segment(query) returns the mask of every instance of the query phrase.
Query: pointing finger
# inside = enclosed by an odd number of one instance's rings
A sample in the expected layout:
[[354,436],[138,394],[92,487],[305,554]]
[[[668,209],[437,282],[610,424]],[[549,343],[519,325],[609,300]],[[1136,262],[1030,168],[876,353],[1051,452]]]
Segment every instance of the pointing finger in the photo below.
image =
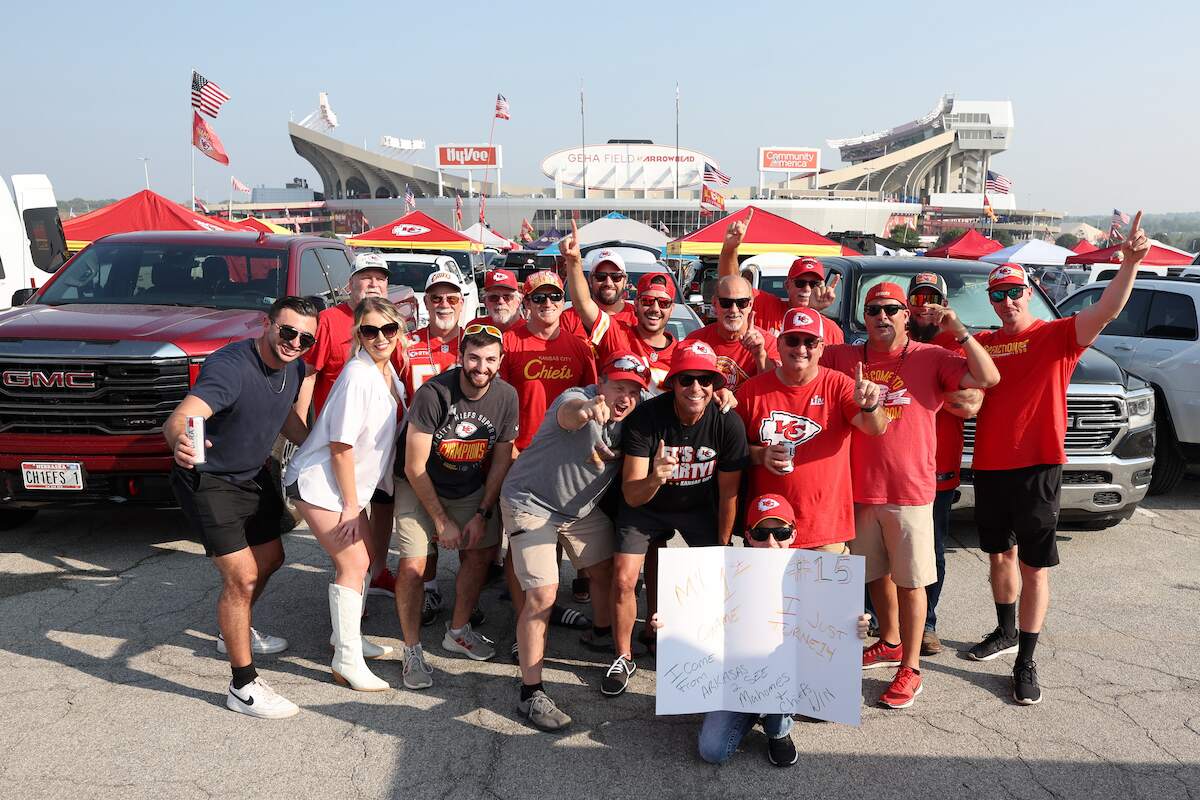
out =
[[1131,225],[1129,238],[1132,239],[1139,229],[1142,217],[1142,210],[1139,210],[1135,215]]
[[841,277],[841,273],[835,273],[828,285],[829,290],[835,289],[838,285],[840,281]]
[[572,243],[577,239],[577,223],[575,219],[572,219],[571,225],[572,231]]
[[863,367],[862,362],[858,362],[856,368],[856,381],[860,383],[863,381]]
[[660,440],[657,454],[657,458],[662,459],[665,454],[665,440]]
[[754,211],[753,207],[751,207],[746,216],[745,221],[745,229],[748,229],[750,223],[753,217]]

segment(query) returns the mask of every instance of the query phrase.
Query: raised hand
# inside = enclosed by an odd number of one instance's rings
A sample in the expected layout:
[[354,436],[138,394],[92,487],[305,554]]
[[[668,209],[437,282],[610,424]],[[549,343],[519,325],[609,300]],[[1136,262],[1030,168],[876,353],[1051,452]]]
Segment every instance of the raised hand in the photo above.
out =
[[809,304],[811,308],[817,311],[821,311],[833,304],[836,299],[836,288],[840,281],[841,276],[839,272],[832,277],[828,284],[823,283],[814,287],[810,296]]
[[1139,210],[1131,223],[1129,235],[1121,244],[1120,249],[1123,263],[1138,263],[1147,255],[1151,247],[1151,242],[1140,225],[1143,211]]
[[859,362],[856,368],[854,397],[857,405],[862,409],[871,408],[878,405],[880,401],[880,388],[878,384],[865,378],[863,372],[863,364]]
[[665,442],[660,440],[659,447],[652,463],[652,473],[660,484],[665,484],[673,474],[678,464],[678,458],[673,454],[666,453],[665,448]]
[[560,241],[559,246],[560,251],[565,260],[581,263],[582,258],[578,241],[577,222],[573,219],[571,225],[571,234]]
[[725,234],[723,247],[735,249],[739,247],[747,231],[753,215],[753,209],[751,209],[743,220],[738,220],[733,222],[728,226]]
[[947,306],[927,302],[921,309],[930,323],[938,325],[941,331],[953,333],[958,339],[967,332],[965,326],[959,319],[955,311]]
[[755,314],[752,308],[747,316],[747,331],[741,338],[741,343],[744,348],[757,356],[766,346],[765,339],[761,330],[754,326],[754,320]]

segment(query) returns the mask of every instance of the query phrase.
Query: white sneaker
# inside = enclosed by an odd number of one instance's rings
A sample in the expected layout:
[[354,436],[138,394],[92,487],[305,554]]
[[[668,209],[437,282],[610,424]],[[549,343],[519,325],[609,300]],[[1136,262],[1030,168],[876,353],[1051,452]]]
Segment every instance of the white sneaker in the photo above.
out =
[[[253,654],[277,654],[287,649],[289,645],[288,641],[281,637],[260,634],[257,630],[251,627],[251,648]],[[218,634],[216,648],[219,654],[227,654],[227,648],[222,634]]]
[[421,645],[419,644],[410,648],[406,646],[403,649],[403,683],[406,688],[413,690],[427,689],[433,685],[432,674],[432,669],[426,661]]
[[299,711],[299,707],[277,693],[259,677],[252,682],[236,690],[230,682],[227,691],[226,705],[231,710],[254,717],[268,719],[281,719],[295,716]]

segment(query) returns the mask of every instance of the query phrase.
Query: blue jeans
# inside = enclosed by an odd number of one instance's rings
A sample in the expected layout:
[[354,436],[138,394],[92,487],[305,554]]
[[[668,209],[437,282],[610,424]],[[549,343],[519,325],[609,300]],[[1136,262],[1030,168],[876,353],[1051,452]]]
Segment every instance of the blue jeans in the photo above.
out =
[[956,490],[937,491],[933,507],[934,545],[937,581],[926,587],[927,603],[926,630],[935,631],[937,622],[936,608],[943,587],[945,574],[945,542],[949,532],[951,508]]
[[713,764],[722,764],[733,755],[741,741],[760,718],[767,738],[781,738],[790,734],[793,723],[792,716],[784,714],[762,715],[729,711],[714,711],[705,714],[699,736],[699,754],[704,761]]

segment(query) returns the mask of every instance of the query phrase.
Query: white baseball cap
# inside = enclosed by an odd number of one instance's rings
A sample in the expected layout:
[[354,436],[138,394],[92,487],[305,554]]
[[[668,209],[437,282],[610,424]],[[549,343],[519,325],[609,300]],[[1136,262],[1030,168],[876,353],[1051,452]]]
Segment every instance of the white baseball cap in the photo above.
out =
[[463,288],[457,277],[451,272],[444,270],[439,270],[432,273],[428,278],[425,285],[426,292],[436,284],[450,284],[460,293],[462,294]]
[[387,263],[383,257],[376,253],[363,253],[356,256],[353,270],[351,274],[352,276],[366,270],[378,270],[388,274],[389,270]]
[[615,250],[608,248],[602,248],[593,251],[588,254],[586,262],[586,267],[588,271],[594,271],[602,263],[608,262],[614,265],[620,272],[626,272],[624,258]]

